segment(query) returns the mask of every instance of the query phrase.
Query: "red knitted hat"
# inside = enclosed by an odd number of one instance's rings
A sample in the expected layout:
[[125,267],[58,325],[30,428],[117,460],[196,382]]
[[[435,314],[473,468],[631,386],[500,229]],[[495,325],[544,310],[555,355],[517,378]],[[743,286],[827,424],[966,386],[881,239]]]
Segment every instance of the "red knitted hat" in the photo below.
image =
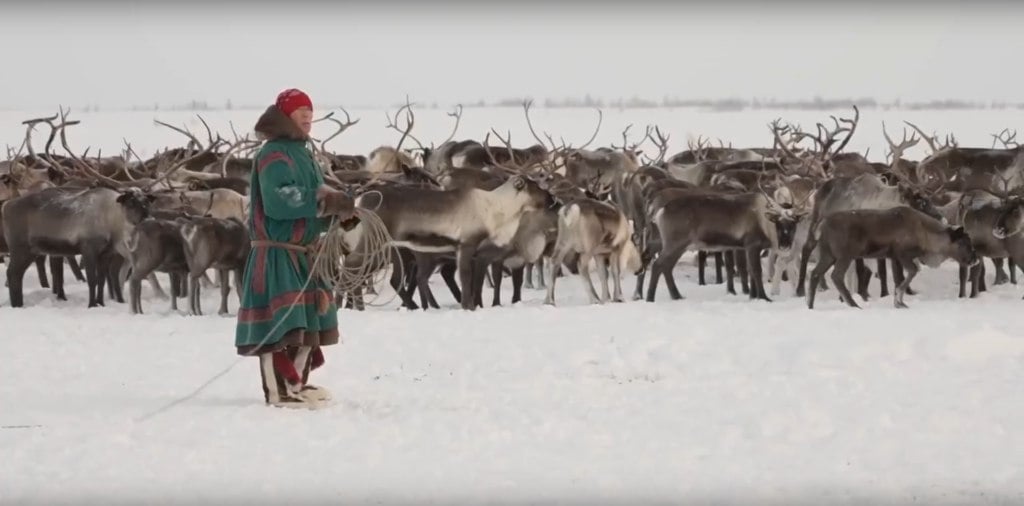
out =
[[276,102],[276,106],[286,115],[290,116],[293,112],[301,107],[305,106],[312,109],[312,102],[308,95],[300,90],[292,88],[282,91],[278,96]]

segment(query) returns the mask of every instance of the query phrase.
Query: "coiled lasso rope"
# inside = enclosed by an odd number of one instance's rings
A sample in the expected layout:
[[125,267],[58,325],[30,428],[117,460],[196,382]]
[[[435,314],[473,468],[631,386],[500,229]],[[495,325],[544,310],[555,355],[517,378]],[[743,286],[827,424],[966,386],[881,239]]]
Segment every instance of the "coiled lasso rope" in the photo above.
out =
[[[380,287],[388,274],[387,268],[391,262],[391,254],[397,254],[390,245],[391,238],[386,226],[377,214],[370,209],[357,208],[356,213],[359,218],[360,235],[355,246],[356,250],[350,251],[345,237],[346,233],[342,227],[332,227],[320,241],[320,256],[327,260],[312,267],[321,280],[332,287],[335,293],[351,294],[367,286]],[[404,286],[405,274],[404,264],[399,256],[396,262],[400,281],[399,287]],[[397,290],[386,302],[374,304],[381,291],[377,288],[375,297],[363,305],[380,306],[389,304],[397,294]],[[380,192],[374,190],[363,194],[375,193],[384,199]],[[354,258],[359,260],[353,262],[346,261]]]
[[[337,217],[333,218],[309,268],[309,273],[298,294],[304,293],[314,279],[319,278],[325,283],[330,285],[336,294],[340,287],[365,287],[367,282],[372,282],[377,271],[384,268],[374,269],[375,266],[387,266],[392,248],[390,235],[380,217],[371,209],[355,208],[355,215],[359,218],[363,236],[358,242],[364,246],[362,250],[363,260],[356,268],[347,269],[344,264],[347,248],[345,244],[344,231]],[[210,378],[190,393],[136,419],[137,422],[143,422],[169,410],[182,403],[192,399],[248,357],[257,355],[251,353],[241,355],[231,364]],[[301,297],[297,296],[285,313],[253,350],[262,348],[300,301]]]

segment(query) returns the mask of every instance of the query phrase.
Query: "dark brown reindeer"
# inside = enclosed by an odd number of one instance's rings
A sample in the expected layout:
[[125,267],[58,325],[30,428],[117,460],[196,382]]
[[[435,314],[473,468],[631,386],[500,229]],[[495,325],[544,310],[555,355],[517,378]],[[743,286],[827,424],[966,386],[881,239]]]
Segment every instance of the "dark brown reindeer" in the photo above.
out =
[[933,268],[950,258],[967,267],[973,267],[979,260],[970,238],[962,227],[950,227],[931,216],[907,206],[898,206],[884,209],[858,209],[833,212],[824,218],[813,231],[819,260],[812,274],[807,299],[808,308],[813,309],[819,281],[833,265],[832,280],[843,301],[850,306],[859,308],[845,284],[845,273],[855,258],[895,258],[906,270],[906,277],[895,289],[893,300],[895,308],[907,308],[904,298],[907,288],[919,271],[918,261]]
[[1005,148],[959,147],[954,138],[948,135],[944,143],[940,143],[937,137],[924,134],[921,129],[912,123],[905,122],[912,128],[918,132],[929,145],[932,152],[918,163],[916,167],[917,180],[928,189],[942,189],[960,191],[968,191],[974,189],[982,189],[990,191],[1001,191],[1003,182],[1008,180],[1011,184],[1011,188],[1024,185],[1024,148],[1014,142],[1013,137],[1000,134],[992,135],[1003,142]]
[[202,316],[199,278],[209,269],[217,270],[221,297],[218,315],[228,314],[228,298],[230,291],[230,274],[234,274],[236,292],[241,298],[241,280],[250,248],[250,242],[247,227],[243,222],[235,218],[220,219],[206,216],[178,220],[183,241],[185,259],[188,267],[189,291],[189,314]]
[[777,221],[781,215],[781,210],[764,192],[727,193],[699,188],[694,190],[673,190],[677,194],[663,203],[656,203],[649,208],[652,223],[656,229],[661,243],[659,253],[651,268],[651,279],[646,299],[649,303],[654,301],[659,278],[664,275],[670,295],[673,299],[682,299],[671,272],[683,252],[692,249],[714,251],[744,250],[751,279],[750,297],[770,301],[764,289],[760,258],[763,250],[778,247]]
[[[891,173],[900,181],[894,186],[888,184],[879,176],[867,173],[852,177],[835,177],[824,182],[816,193],[807,236],[801,253],[800,272],[797,288],[797,296],[804,296],[805,292],[807,267],[815,246],[813,231],[820,222],[831,213],[856,209],[883,209],[901,206],[909,206],[927,214],[940,221],[945,219],[930,199],[931,195],[913,184],[894,169]],[[899,160],[902,152],[919,141],[913,136],[908,139],[905,135],[903,141],[897,145],[885,134],[886,138],[890,145],[892,160]],[[860,293],[863,298],[867,299],[867,281],[862,270],[858,268]],[[899,284],[903,281],[901,269],[896,269],[894,264],[894,282]],[[885,279],[884,259],[879,259],[879,279]],[[887,295],[887,284],[882,283],[882,296]]]
[[183,281],[189,274],[189,267],[186,255],[180,220],[189,220],[195,216],[186,212],[174,211],[150,210],[149,215],[134,227],[128,239],[128,262],[130,273],[128,278],[129,290],[129,302],[131,314],[142,314],[141,281],[156,272],[161,272],[169,275],[171,283],[170,306],[173,311],[178,311],[177,298],[185,293],[180,290]]

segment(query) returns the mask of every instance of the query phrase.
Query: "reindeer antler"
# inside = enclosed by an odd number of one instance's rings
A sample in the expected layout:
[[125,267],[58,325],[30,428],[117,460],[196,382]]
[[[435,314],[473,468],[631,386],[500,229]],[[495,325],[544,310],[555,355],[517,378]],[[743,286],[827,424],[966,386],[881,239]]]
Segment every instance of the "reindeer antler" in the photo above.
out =
[[442,145],[454,139],[460,124],[463,111],[463,106],[460,104],[458,104],[453,112],[446,113],[447,116],[455,118],[455,124],[451,133],[445,140],[441,142]]
[[994,138],[992,147],[995,148],[996,142],[1001,142],[1005,149],[1012,149],[1019,148],[1020,144],[1016,141],[1017,131],[1015,130],[1011,131],[1007,128],[1005,128],[997,134],[990,134]]
[[346,116],[345,123],[333,117],[334,113],[333,111],[322,118],[315,120],[315,122],[327,120],[335,123],[338,128],[334,133],[323,140],[320,144],[320,150],[326,154],[326,149],[325,147],[327,143],[345,131],[350,127],[356,124],[361,120],[358,119],[352,120],[347,110],[343,106],[341,110]]
[[664,161],[668,148],[668,142],[670,135],[663,134],[658,126],[654,126],[653,132],[657,139],[650,135],[653,133],[649,126],[647,132],[645,139],[650,139],[658,149],[658,154],[656,158],[649,158],[645,156],[647,165],[657,165]]
[[890,147],[890,151],[887,155],[888,160],[891,156],[890,165],[890,172],[896,177],[906,184],[916,187],[899,169],[899,162],[905,150],[918,144],[921,139],[916,137],[913,133],[908,139],[906,129],[904,129],[903,138],[899,144],[895,143],[888,134],[884,120],[882,123],[883,130],[883,134]]

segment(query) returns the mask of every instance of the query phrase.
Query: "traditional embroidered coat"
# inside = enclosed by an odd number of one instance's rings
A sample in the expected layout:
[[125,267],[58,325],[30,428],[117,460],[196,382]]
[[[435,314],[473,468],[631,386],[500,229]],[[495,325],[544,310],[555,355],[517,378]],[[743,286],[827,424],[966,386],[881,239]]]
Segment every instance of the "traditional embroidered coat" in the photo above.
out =
[[[290,346],[323,346],[339,343],[337,307],[327,286],[315,278],[304,288],[313,259],[302,252],[278,246],[267,247],[253,246],[243,276],[241,307],[238,314],[236,333],[236,347],[239,355],[253,355],[277,351]],[[317,218],[316,190],[324,181],[318,166],[306,145],[308,138],[290,119],[274,106],[270,106],[257,121],[255,131],[267,140],[256,157],[250,187],[249,232],[252,241],[270,241],[305,246],[312,244],[326,229],[330,218]]]

